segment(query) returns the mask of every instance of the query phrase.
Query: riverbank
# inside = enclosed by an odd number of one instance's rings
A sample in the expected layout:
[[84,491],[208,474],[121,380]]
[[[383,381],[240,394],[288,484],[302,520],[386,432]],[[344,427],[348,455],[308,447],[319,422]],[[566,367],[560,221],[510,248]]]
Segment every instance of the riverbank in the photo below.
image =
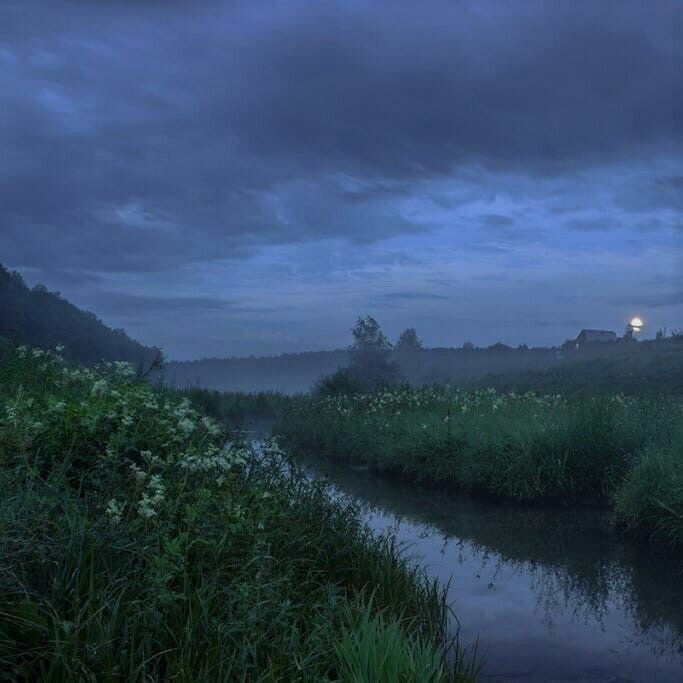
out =
[[463,490],[522,503],[595,504],[613,507],[615,521],[625,532],[642,537],[660,547],[675,550],[683,545],[683,402],[672,400],[617,396],[565,398],[561,396],[498,394],[490,390],[462,392],[431,387],[417,390],[402,389],[369,395],[322,398],[309,396],[292,399],[276,429],[296,449],[312,451],[342,462],[367,465],[376,471],[443,488]]
[[481,680],[538,683],[553,681],[617,681],[679,683],[683,675],[683,574],[651,549],[613,532],[609,511],[553,506],[527,506],[423,486],[315,456],[304,460],[311,475],[329,480],[337,494],[359,506],[364,519],[379,535],[390,529],[433,578],[448,586],[449,598],[459,619],[461,644],[468,645],[478,639],[482,663]]
[[127,364],[113,364],[96,371],[64,365],[57,353],[17,349],[4,356],[0,371],[0,667],[15,680],[125,679],[130,680],[339,680],[378,681],[410,680],[431,681],[466,680],[465,667],[447,632],[448,613],[444,591],[407,561],[388,537],[375,537],[364,525],[355,508],[329,496],[325,488],[275,457],[265,457],[240,440],[228,441],[220,426],[186,401],[135,380]]

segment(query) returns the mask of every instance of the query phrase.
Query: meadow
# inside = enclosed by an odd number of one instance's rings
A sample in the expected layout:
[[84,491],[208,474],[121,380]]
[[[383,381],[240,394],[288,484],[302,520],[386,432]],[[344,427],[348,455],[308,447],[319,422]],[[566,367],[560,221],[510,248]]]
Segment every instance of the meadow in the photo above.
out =
[[294,449],[310,451],[345,462],[366,465],[381,472],[441,487],[459,489],[495,498],[511,499],[526,504],[544,503],[612,506],[616,525],[625,532],[651,541],[656,546],[668,549],[683,548],[683,403],[680,399],[629,397],[619,394],[608,396],[574,396],[504,393],[488,390],[462,391],[439,387],[389,389],[372,394],[329,396],[309,396],[293,399],[276,428]]
[[66,364],[58,352],[21,348],[7,350],[0,363],[0,670],[8,680],[155,680],[206,681],[234,680],[431,681],[468,680],[473,672],[447,634],[448,611],[443,590],[414,566],[389,538],[374,537],[361,522],[357,510],[331,497],[323,485],[307,479],[273,442],[257,447],[228,434],[186,398],[154,388],[136,378],[128,363],[111,363],[92,369]]

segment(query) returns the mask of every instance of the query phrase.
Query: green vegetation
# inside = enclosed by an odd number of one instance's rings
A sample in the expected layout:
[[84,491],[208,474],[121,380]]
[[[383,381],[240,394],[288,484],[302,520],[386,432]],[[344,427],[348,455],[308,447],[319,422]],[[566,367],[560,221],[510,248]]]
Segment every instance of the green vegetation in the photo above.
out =
[[515,391],[519,392],[562,393],[567,396],[584,393],[598,394],[623,393],[631,395],[654,395],[664,393],[683,397],[683,337],[676,333],[671,337],[653,341],[608,345],[603,349],[569,351],[551,367],[520,372],[509,372],[465,380],[460,383],[463,388],[493,388],[502,392]]
[[131,338],[122,330],[115,330],[108,327],[92,313],[80,309],[67,301],[58,293],[49,291],[41,284],[31,289],[27,286],[19,273],[9,271],[0,264],[0,351],[8,342],[43,348],[52,348],[63,344],[67,357],[80,363],[92,365],[104,360],[110,361],[123,360],[131,362],[145,370],[161,355],[159,349],[144,346]]
[[651,447],[644,449],[637,461],[616,493],[616,508],[617,518],[626,529],[638,534],[649,533],[652,538],[663,544],[678,548],[683,548],[683,434],[679,433],[677,441],[673,444],[663,447]]
[[183,390],[173,390],[169,392],[179,397],[187,397],[196,406],[224,424],[233,424],[238,423],[248,417],[275,418],[281,414],[289,403],[289,398],[278,392],[263,392],[253,393],[231,392],[223,392],[195,387]]
[[626,530],[639,533],[669,548],[683,545],[683,402],[663,399],[629,398],[623,396],[563,398],[559,396],[499,394],[492,390],[461,392],[432,387],[418,390],[400,389],[356,396],[304,397],[293,400],[277,429],[294,447],[322,453],[340,460],[370,465],[377,470],[424,482],[525,502],[551,501],[566,503],[614,504],[616,519]]
[[389,539],[377,539],[362,525],[354,509],[329,497],[322,485],[309,481],[270,444],[261,449],[225,439],[219,426],[184,400],[134,379],[132,368],[124,363],[109,364],[96,370],[67,366],[56,353],[21,348],[9,352],[0,363],[0,669],[8,680],[249,680],[440,681],[454,679],[462,664],[456,651],[445,661],[447,611],[442,590],[408,562]]

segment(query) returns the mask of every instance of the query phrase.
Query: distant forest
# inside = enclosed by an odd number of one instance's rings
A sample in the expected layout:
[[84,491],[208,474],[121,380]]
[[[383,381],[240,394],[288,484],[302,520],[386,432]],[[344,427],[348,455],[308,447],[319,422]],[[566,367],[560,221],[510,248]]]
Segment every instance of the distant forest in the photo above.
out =
[[[615,391],[633,393],[666,391],[683,395],[683,337],[628,343],[597,344],[577,350],[568,348],[511,348],[500,345],[484,348],[471,347],[422,349],[411,353],[393,352],[393,358],[398,364],[404,378],[413,385],[436,383],[446,383],[464,388],[487,387],[505,390],[575,393],[586,391],[591,393]],[[227,391],[276,391],[294,393],[309,391],[321,377],[349,364],[349,351],[337,350],[255,358],[208,358],[195,361],[171,362],[165,365],[165,381],[178,388],[195,386]]]
[[42,284],[29,289],[19,273],[7,269],[0,263],[0,341],[52,349],[59,344],[65,347],[64,353],[68,358],[86,364],[94,364],[103,360],[125,360],[141,367],[149,366],[160,353],[159,349],[145,346],[132,339],[122,330],[108,327],[92,313],[78,308],[63,298],[56,292],[49,292]]
[[[288,393],[307,392],[322,377],[350,364],[350,359],[348,350],[335,350],[280,355],[271,357],[231,358],[208,358],[194,361],[168,362],[165,368],[166,382],[179,388],[198,386],[227,391],[258,391],[273,390]],[[409,353],[393,352],[392,357],[398,364],[403,377],[412,384],[438,383],[471,380],[488,373],[518,372],[546,367],[556,359],[557,351],[549,348],[529,349],[525,347],[518,349],[499,344],[486,348],[443,348],[423,349]]]

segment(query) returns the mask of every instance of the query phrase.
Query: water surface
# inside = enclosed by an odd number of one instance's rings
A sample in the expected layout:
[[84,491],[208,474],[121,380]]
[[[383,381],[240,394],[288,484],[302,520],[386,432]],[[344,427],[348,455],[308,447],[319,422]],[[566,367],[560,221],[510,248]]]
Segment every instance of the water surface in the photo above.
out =
[[450,585],[449,596],[459,621],[461,642],[468,644],[479,638],[479,648],[485,658],[482,680],[565,682],[637,681],[670,683],[683,681],[683,576],[672,568],[672,563],[647,553],[612,533],[607,512],[592,510],[528,509],[475,500],[466,495],[437,492],[315,459],[306,462],[314,473],[331,481],[339,493],[360,503],[365,520],[376,532],[392,531],[431,575]]

